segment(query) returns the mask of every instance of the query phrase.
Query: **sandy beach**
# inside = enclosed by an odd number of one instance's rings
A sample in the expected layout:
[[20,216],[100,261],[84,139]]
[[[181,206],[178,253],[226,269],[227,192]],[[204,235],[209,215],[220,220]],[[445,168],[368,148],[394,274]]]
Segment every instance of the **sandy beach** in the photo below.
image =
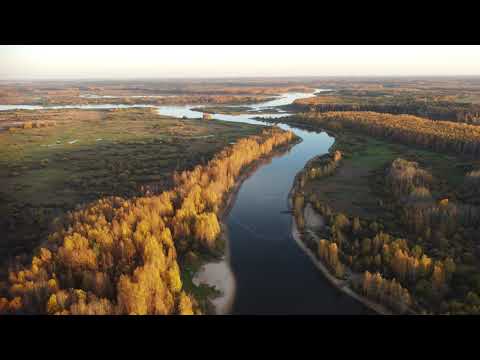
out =
[[215,315],[224,315],[229,313],[232,307],[235,295],[235,279],[228,262],[224,257],[221,261],[207,263],[202,266],[193,279],[194,284],[198,286],[199,284],[204,283],[214,287],[221,292],[221,295],[210,300],[215,309]]

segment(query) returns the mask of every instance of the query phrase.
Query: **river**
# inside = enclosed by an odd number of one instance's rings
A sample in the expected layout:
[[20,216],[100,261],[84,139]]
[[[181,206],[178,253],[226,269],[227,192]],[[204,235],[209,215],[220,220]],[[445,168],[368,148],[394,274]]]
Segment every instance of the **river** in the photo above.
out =
[[[324,132],[313,132],[304,130],[281,123],[280,127],[286,130],[291,130],[304,140],[283,155],[273,158],[271,162],[260,166],[242,185],[238,193],[234,204],[225,221],[228,227],[231,266],[236,280],[236,291],[232,314],[371,314],[372,312],[331,285],[323,276],[291,236],[292,217],[288,212],[288,195],[296,175],[312,157],[328,152],[335,139]],[[271,125],[252,118],[258,116],[280,118],[289,114],[284,113],[278,114],[246,114],[236,115],[214,114],[214,119],[262,125]],[[286,93],[274,100],[250,106],[255,110],[265,110],[276,106],[289,104],[299,98],[314,96],[314,94],[298,93]],[[201,112],[191,110],[192,106],[157,106],[159,114],[179,117],[198,118],[202,116]],[[45,108],[80,108],[84,109],[144,107],[152,105],[103,105],[58,106]],[[43,106],[13,105],[0,105],[0,110],[27,109],[43,109]]]
[[[286,153],[278,157],[273,158],[271,162],[260,167],[243,183],[238,193],[234,204],[225,221],[229,231],[230,262],[236,281],[236,293],[232,314],[372,314],[370,310],[332,286],[295,242],[291,234],[292,216],[285,212],[289,209],[287,199],[296,175],[312,157],[328,152],[335,139],[324,132],[311,132],[280,123],[280,127],[286,130],[291,130],[304,140]],[[251,107],[256,110],[263,110],[276,106],[289,104],[297,99],[315,95],[302,93],[287,93],[277,99]],[[194,118],[201,117],[202,113],[194,111],[188,106],[161,106],[158,111],[164,115]],[[261,125],[271,125],[251,118],[259,115],[237,115],[213,114],[215,119]],[[288,114],[262,114],[259,116],[280,118]]]

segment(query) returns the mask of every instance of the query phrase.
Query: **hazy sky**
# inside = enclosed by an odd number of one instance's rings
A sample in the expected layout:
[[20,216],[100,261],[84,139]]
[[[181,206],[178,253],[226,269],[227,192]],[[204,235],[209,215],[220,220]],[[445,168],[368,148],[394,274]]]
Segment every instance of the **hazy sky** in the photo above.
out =
[[37,46],[0,46],[0,79],[37,78],[131,78],[154,77],[231,77],[254,76],[306,76],[439,75],[480,75],[480,46],[342,46],[205,46],[201,45],[185,46],[52,46],[35,45]]

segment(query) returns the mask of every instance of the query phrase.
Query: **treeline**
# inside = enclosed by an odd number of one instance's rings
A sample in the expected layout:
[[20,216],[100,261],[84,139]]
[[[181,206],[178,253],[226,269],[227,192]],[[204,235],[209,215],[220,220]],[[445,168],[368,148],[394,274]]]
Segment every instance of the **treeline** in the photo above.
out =
[[93,98],[79,97],[76,94],[71,96],[52,96],[46,97],[41,100],[33,100],[27,97],[20,97],[13,100],[15,104],[36,104],[46,106],[99,104],[128,104],[132,105],[139,104],[145,104],[153,106],[172,105],[210,104],[239,104],[258,103],[273,100],[274,97],[263,95],[187,95],[156,97],[133,97],[120,95],[114,98]]
[[[442,305],[442,311],[449,313],[480,313],[480,306],[479,295],[480,291],[480,269],[478,265],[478,243],[480,239],[478,232],[480,228],[480,210],[478,206],[450,200],[446,198],[435,199],[431,196],[426,197],[420,202],[410,196],[406,200],[395,196],[393,201],[397,201],[401,220],[417,243],[430,248],[438,255],[447,254],[458,264],[452,276],[446,278],[449,282],[449,290],[445,295],[445,301]],[[405,175],[405,171],[412,173],[411,169],[415,168],[417,173],[425,173],[425,171],[418,168],[418,164],[400,159],[396,159],[392,165],[400,163],[404,163],[404,171],[394,173],[390,170],[387,176],[387,191],[395,195],[391,183],[407,183],[409,177]],[[464,187],[473,186],[476,182],[477,171],[473,171],[466,174]],[[434,192],[435,179],[427,184],[423,184],[430,194]],[[416,187],[411,188],[412,193],[416,193]],[[395,175],[396,181],[388,180]]]
[[201,310],[195,298],[184,291],[179,263],[182,258],[202,249],[209,251],[215,250],[220,229],[220,225],[217,217],[224,197],[235,184],[235,180],[244,167],[270,152],[275,148],[291,141],[294,135],[276,128],[268,128],[259,135],[239,140],[236,144],[223,150],[204,166],[197,166],[192,170],[174,175],[175,189],[150,197],[140,197],[127,200],[117,197],[104,198],[69,213],[63,218],[57,220],[47,241],[30,260],[19,258],[11,264],[8,276],[0,290],[0,312],[6,313],[63,314],[200,314]]
[[14,132],[20,129],[28,129],[46,127],[56,126],[56,121],[44,121],[39,120],[35,121],[26,121],[16,126],[12,126],[8,128],[10,132]]
[[294,108],[299,111],[328,112],[373,112],[393,114],[406,114],[423,117],[434,120],[458,122],[466,123],[476,125],[480,124],[480,106],[472,104],[463,104],[444,101],[431,103],[427,103],[424,101],[420,101],[396,103],[365,104],[361,103],[313,103],[300,99],[293,103]]
[[310,160],[305,167],[304,171],[300,172],[297,181],[299,181],[301,189],[305,184],[307,180],[312,180],[320,178],[327,176],[332,175],[336,169],[339,165],[342,158],[342,153],[339,151],[334,151],[334,152],[318,156]]
[[317,113],[313,112],[300,114],[291,120],[303,123],[333,129],[345,128],[366,133],[374,136],[381,137],[407,144],[411,144],[424,147],[436,151],[448,151],[461,154],[466,154],[475,156],[480,154],[480,128],[476,126],[444,121],[435,122],[409,115],[395,115],[370,112],[335,112]]
[[432,175],[419,167],[418,163],[404,160],[404,159],[399,158],[394,160],[388,170],[386,175],[387,185],[396,197],[415,201],[427,198],[431,198],[430,188],[433,181]]
[[345,269],[339,258],[338,254],[339,250],[337,245],[335,242],[324,239],[320,239],[318,242],[318,246],[317,251],[318,256],[336,277],[341,278],[345,275]]
[[[458,241],[460,228],[467,229],[480,227],[480,210],[477,206],[450,201],[448,198],[434,199],[432,195],[435,180],[430,173],[420,168],[416,162],[407,161],[399,158],[393,161],[391,165],[387,170],[386,179],[387,192],[393,195],[394,199],[398,203],[402,213],[403,222],[407,225],[411,233],[415,235],[423,241],[430,242],[438,248],[446,247],[449,239],[455,237]],[[465,180],[468,184],[473,173],[468,173]]]
[[409,291],[394,279],[390,280],[383,278],[379,272],[372,274],[366,270],[361,279],[355,289],[368,298],[380,303],[385,304],[389,307],[400,313],[403,313],[407,311],[408,307],[412,305],[412,300]]
[[[300,229],[303,229],[304,223],[304,215],[303,211],[305,204],[305,200],[302,191],[307,182],[313,180],[332,175],[338,167],[342,158],[342,154],[339,150],[315,157],[305,164],[304,169],[297,174],[294,185],[295,193],[293,197],[293,212],[297,223]],[[335,265],[331,268],[334,269]]]

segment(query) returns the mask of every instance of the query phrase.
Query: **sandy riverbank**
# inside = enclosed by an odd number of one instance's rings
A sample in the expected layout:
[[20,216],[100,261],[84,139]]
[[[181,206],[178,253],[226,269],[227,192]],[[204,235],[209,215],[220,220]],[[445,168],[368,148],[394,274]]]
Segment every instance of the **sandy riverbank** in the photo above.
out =
[[236,286],[234,275],[226,258],[223,258],[217,262],[211,262],[203,265],[196,274],[193,280],[194,284],[198,286],[200,283],[205,283],[216,288],[221,294],[221,295],[210,300],[215,310],[215,315],[224,315],[230,313],[233,303],[235,295],[235,284]]
[[[210,299],[210,301],[214,309],[214,315],[225,315],[230,313],[234,303],[235,295],[236,283],[234,275],[230,265],[230,256],[228,230],[226,226],[222,223],[221,224],[222,231],[220,237],[222,237],[225,244],[225,254],[219,259],[203,264],[193,278],[192,281],[197,286],[203,283],[209,286],[213,286],[216,290],[220,292],[220,295]],[[232,201],[235,196],[238,189],[231,195],[227,204]],[[239,184],[237,185],[239,189]]]
[[304,210],[304,219],[306,224],[308,224],[308,227],[313,230],[318,230],[322,228],[324,226],[325,222],[323,217],[317,213],[315,211],[311,205],[312,204],[307,204],[307,205]]

